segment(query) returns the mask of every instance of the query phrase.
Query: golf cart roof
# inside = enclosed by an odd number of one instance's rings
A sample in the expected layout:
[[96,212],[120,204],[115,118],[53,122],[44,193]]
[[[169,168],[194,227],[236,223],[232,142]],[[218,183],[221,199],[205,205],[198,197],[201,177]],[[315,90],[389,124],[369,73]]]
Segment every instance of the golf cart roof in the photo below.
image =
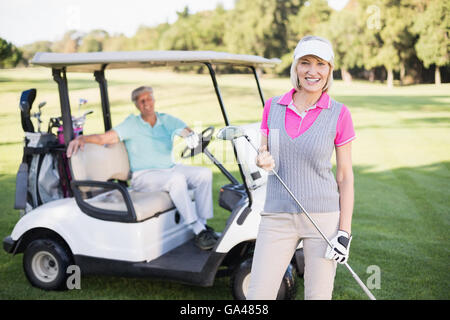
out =
[[222,52],[208,51],[124,51],[120,52],[99,52],[77,53],[58,53],[40,52],[36,53],[31,62],[32,64],[59,69],[65,67],[67,72],[91,72],[101,70],[105,67],[108,69],[162,66],[174,66],[188,64],[202,64],[206,63],[215,64],[225,64],[238,66],[255,67],[272,67],[281,62],[279,59],[269,59],[253,55],[234,54]]

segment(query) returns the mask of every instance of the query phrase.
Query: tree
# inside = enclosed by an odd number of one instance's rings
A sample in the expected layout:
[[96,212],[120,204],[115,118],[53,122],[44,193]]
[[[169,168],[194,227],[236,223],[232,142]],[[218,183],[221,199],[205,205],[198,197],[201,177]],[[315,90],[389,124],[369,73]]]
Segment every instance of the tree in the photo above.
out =
[[365,25],[363,20],[359,18],[362,14],[361,7],[356,3],[342,10],[338,11],[333,11],[327,24],[323,25],[319,33],[321,35],[330,40],[333,45],[333,49],[335,54],[335,70],[341,69],[342,79],[346,82],[352,82],[352,76],[348,70],[355,67],[364,67],[364,48],[367,38],[362,36],[364,33]]
[[103,51],[104,44],[109,37],[109,35],[107,31],[99,29],[98,29],[90,31],[87,35],[86,35],[81,38],[80,43],[80,44],[77,51],[80,52],[96,52]]
[[178,17],[177,21],[168,28],[161,36],[160,42],[159,44],[161,49],[166,50],[196,50],[198,46],[198,31],[195,15],[193,16],[190,15],[187,5],[182,12],[177,12]]
[[292,61],[292,51],[298,41],[298,37],[293,35],[290,28],[291,17],[298,13],[305,0],[240,0],[235,3],[235,8],[230,12],[225,31],[225,43],[227,51],[235,53],[249,54],[253,54],[271,58],[281,58],[282,62],[276,67],[275,71],[279,74],[288,74],[290,64]]
[[418,56],[423,62],[425,67],[427,68],[434,64],[435,66],[435,84],[441,84],[440,72],[440,68],[449,64],[450,62],[449,56],[450,46],[449,32],[450,28],[450,0],[431,0],[425,2],[426,9],[417,16],[413,26],[413,30],[419,37],[415,47]]
[[115,35],[111,36],[103,42],[103,51],[121,51],[134,50],[132,49],[130,44],[131,40],[124,35],[122,34],[117,34],[119,35]]
[[178,13],[179,19],[167,29],[160,37],[160,48],[167,50],[224,50],[224,45],[223,32],[225,28],[226,18],[226,12],[221,5],[214,10],[199,12],[189,16],[189,11],[185,8],[184,12]]
[[82,38],[82,34],[81,33],[76,31],[77,30],[71,30],[67,32],[66,32],[61,40],[54,42],[51,48],[51,52],[72,53],[77,52]]
[[[317,0],[313,1],[307,1],[295,15],[290,16],[289,21],[289,46],[294,49],[300,39],[305,36],[310,35],[318,35],[325,30],[325,25],[329,24],[329,20],[332,10],[328,5],[327,0]],[[321,35],[328,38],[325,34]]]
[[271,58],[276,57],[280,57],[286,53],[291,49],[288,42],[288,30],[289,20],[291,16],[296,14],[304,1],[302,0],[275,0],[271,1],[263,0],[240,0],[236,2],[235,7],[230,16],[225,33],[225,41],[228,51],[236,53],[243,53],[260,55]]
[[283,75],[289,75],[291,65],[293,58],[293,52],[300,39],[307,35],[318,35],[329,39],[329,33],[326,31],[330,15],[332,11],[325,0],[315,0],[313,1],[300,1],[292,2],[290,6],[284,10],[283,20],[281,19],[285,32],[283,38],[283,44],[279,44],[283,50],[280,54],[281,56],[281,63],[276,68],[277,73]]
[[22,46],[20,49],[22,50],[23,54],[23,58],[25,65],[28,65],[30,60],[34,57],[35,53],[40,52],[51,52],[52,43],[49,41],[37,41],[30,44]]
[[321,35],[328,39],[329,34],[325,30],[331,13],[331,9],[325,0],[316,0],[314,1],[301,1],[291,5],[290,10],[284,13],[286,18],[282,19],[286,34],[283,38],[284,43],[279,45],[284,49],[281,53],[281,64],[276,67],[277,74],[289,75],[290,68],[293,58],[293,51],[301,38],[307,35]]
[[[414,11],[414,0],[359,0],[365,10],[365,21],[372,21],[372,24],[367,26],[364,35],[373,40],[370,52],[365,63],[365,67],[369,69],[378,66],[383,66],[387,72],[387,87],[393,87],[394,75],[394,71],[400,71],[401,81],[406,71],[406,60],[410,58],[414,53],[415,38],[410,30],[413,23]],[[376,17],[375,21],[372,17]]]
[[7,41],[4,39],[0,38],[0,68],[12,68],[16,66],[22,59],[22,52],[16,47],[11,43]]
[[137,31],[134,37],[129,40],[129,50],[155,50],[160,49],[160,43],[161,35],[169,29],[170,29],[170,25],[168,23],[164,23],[154,27],[140,26]]

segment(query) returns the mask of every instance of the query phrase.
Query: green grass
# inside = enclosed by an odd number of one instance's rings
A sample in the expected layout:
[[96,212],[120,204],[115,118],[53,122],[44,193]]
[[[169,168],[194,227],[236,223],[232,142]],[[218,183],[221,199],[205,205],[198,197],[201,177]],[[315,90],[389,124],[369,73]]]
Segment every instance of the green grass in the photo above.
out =
[[[371,290],[378,299],[450,299],[450,277],[448,271],[450,260],[449,244],[450,206],[450,85],[417,85],[388,89],[385,85],[355,81],[351,86],[336,80],[330,95],[348,106],[352,114],[357,136],[353,144],[353,158],[355,177],[355,205],[352,231],[354,236],[349,263],[365,283],[370,274],[365,271],[372,265],[380,266],[382,288]],[[0,299],[231,299],[228,278],[218,278],[211,288],[201,288],[153,279],[141,279],[98,276],[82,277],[81,289],[63,292],[44,292],[29,285],[22,270],[22,255],[10,256],[0,249]],[[224,125],[209,75],[178,74],[162,70],[115,70],[107,73],[114,126],[135,110],[129,100],[131,90],[144,83],[154,86],[158,110],[180,117],[197,130],[213,125],[218,128]],[[45,126],[49,117],[59,115],[59,101],[56,84],[52,79],[50,70],[38,68],[0,71],[0,238],[9,235],[19,218],[19,213],[13,209],[16,172],[21,159],[23,134],[20,124],[18,102],[21,91],[33,87],[39,89],[35,106],[42,100],[48,101],[42,112]],[[218,80],[231,123],[260,122],[262,110],[252,75],[222,75]],[[86,134],[100,132],[103,127],[98,86],[91,74],[69,74],[70,99],[73,110],[77,113],[77,100],[84,97],[90,102],[82,108],[94,110],[85,127]],[[339,265],[335,282],[334,299],[366,299],[365,295],[345,268]],[[262,77],[261,81],[266,98],[283,93],[291,87],[288,78]],[[209,148],[237,177],[237,168],[230,158],[225,158],[229,146],[214,140]],[[195,163],[209,166],[214,172],[214,199],[216,204],[219,186],[228,182],[204,156],[197,156]],[[220,231],[224,226],[229,213],[215,204],[215,217],[210,223]],[[303,282],[300,278],[297,299],[303,299]],[[176,141],[177,156],[183,145],[180,141]]]

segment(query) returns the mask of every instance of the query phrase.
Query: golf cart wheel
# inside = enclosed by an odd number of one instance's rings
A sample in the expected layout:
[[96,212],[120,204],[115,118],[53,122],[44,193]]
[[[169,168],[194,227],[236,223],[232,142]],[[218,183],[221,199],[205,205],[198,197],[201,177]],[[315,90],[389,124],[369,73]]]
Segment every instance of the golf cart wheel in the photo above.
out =
[[[232,275],[230,281],[232,292],[234,299],[239,300],[246,300],[247,295],[250,282],[251,271],[252,261],[253,257],[249,257],[240,264],[236,269]],[[290,263],[284,275],[277,297],[277,300],[291,300],[295,298],[297,291],[296,279],[295,274],[295,269]]]
[[39,239],[31,242],[27,247],[24,253],[23,262],[23,266],[26,277],[33,286],[46,290],[62,290],[67,289],[66,282],[69,275],[66,273],[67,269],[71,264],[71,256],[63,246],[54,240],[46,239]]

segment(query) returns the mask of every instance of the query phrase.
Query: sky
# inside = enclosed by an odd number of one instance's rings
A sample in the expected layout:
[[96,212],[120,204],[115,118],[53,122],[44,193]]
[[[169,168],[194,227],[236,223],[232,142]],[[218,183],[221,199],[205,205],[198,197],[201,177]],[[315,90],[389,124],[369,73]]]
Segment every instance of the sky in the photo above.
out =
[[[74,29],[84,32],[88,32],[94,29],[104,29],[111,35],[122,33],[129,37],[133,36],[140,25],[153,26],[166,22],[173,23],[177,18],[176,11],[182,11],[187,5],[191,14],[203,10],[212,10],[221,2],[226,10],[233,9],[235,0],[106,0],[0,0],[0,37],[19,46],[42,40],[54,41],[61,39],[64,33]],[[338,10],[344,6],[348,0],[328,0],[330,6]]]

